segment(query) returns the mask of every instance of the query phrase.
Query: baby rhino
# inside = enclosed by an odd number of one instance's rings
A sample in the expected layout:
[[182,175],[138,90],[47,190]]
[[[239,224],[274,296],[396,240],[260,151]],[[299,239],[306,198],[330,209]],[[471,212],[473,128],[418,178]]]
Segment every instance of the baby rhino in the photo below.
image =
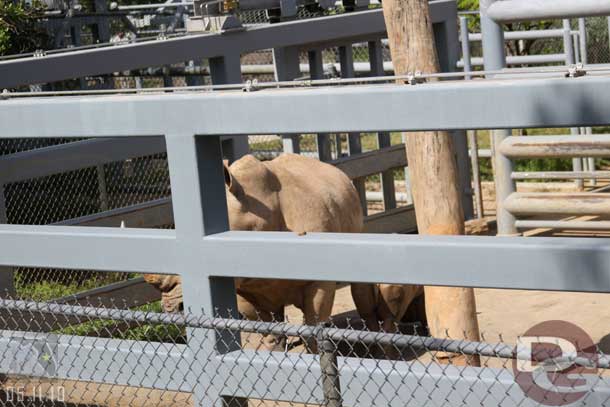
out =
[[[225,180],[230,229],[250,231],[291,231],[296,233],[321,232],[354,233],[361,232],[363,227],[363,217],[357,192],[348,177],[341,171],[331,165],[299,155],[287,154],[263,163],[250,155],[245,156],[228,167],[225,164]],[[328,320],[331,314],[336,286],[335,282],[323,282],[237,278],[235,282],[239,311],[249,319],[270,321],[283,318],[285,305],[293,305],[302,310],[306,325]],[[162,291],[163,304],[166,311],[174,311],[182,305],[182,291],[180,278],[175,276],[148,275],[144,278]],[[271,349],[279,345],[276,337],[268,336],[262,340],[265,347]]]

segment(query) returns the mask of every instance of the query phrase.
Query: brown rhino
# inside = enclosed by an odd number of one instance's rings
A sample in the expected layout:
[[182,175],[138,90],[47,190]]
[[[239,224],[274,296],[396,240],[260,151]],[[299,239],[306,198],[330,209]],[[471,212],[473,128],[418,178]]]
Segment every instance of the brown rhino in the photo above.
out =
[[[363,230],[363,217],[358,195],[352,183],[344,173],[331,165],[299,155],[285,154],[271,161],[263,162],[248,154],[225,169],[226,191],[230,230],[265,231],[290,231],[298,233],[318,232],[356,233]],[[283,318],[285,305],[294,305],[302,310],[306,325],[327,320],[331,314],[336,288],[335,282],[320,282],[237,278],[235,282],[239,312],[249,319],[262,319],[267,321]],[[148,275],[144,278],[162,291],[164,308],[168,311],[174,311],[181,305],[182,293],[180,278],[175,276]],[[265,347],[272,348],[277,345],[277,338],[268,335],[263,341]]]

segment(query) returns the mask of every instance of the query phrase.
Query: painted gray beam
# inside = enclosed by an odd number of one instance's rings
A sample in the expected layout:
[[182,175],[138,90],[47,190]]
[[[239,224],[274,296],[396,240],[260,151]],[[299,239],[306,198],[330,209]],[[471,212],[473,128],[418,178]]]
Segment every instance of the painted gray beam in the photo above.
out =
[[[91,75],[95,75],[151,66],[161,66],[196,59],[211,58],[225,55],[228,51],[241,54],[263,49],[306,45],[310,48],[316,45],[326,46],[330,43],[367,41],[373,36],[385,36],[385,26],[382,9],[377,9],[312,19],[287,22],[248,28],[244,31],[225,34],[192,35],[165,40],[113,46],[65,53],[59,53],[40,58],[31,57],[0,62],[0,89],[23,85],[56,81]],[[432,23],[438,23],[450,18],[455,18],[456,10],[455,0],[442,0],[429,3]]]
[[168,225],[173,223],[173,214],[171,198],[163,198],[119,208],[80,217],[68,219],[54,224],[60,226],[77,226],[116,227],[124,226],[130,228],[153,228]]
[[143,277],[136,277],[125,281],[121,281],[114,283],[58,298],[52,300],[51,302],[57,304],[77,304],[90,307],[119,308],[126,309],[150,303],[161,299],[161,292],[145,281]]
[[[206,273],[225,273],[237,277],[366,282],[517,289],[597,292],[610,292],[610,245],[602,239],[545,238],[467,237],[434,237],[405,235],[329,234],[309,234],[302,236],[290,233],[253,233],[233,231],[205,238],[200,251],[200,261]],[[226,261],[229,256],[233,260],[229,266]],[[455,274],[455,270],[468,271]]]
[[[396,203],[394,179],[394,173],[392,170],[388,170],[381,173],[381,186],[383,197],[384,210],[386,211],[396,208]],[[376,40],[374,41],[369,41],[368,46],[370,66],[371,71],[370,76],[384,76],[383,46],[381,40]],[[377,147],[380,149],[391,147],[391,136],[389,132],[379,132],[377,135]],[[403,154],[407,154],[403,149]],[[439,54],[443,54],[443,52],[439,52]]]
[[[156,95],[137,95],[31,98],[0,101],[0,138],[29,137],[136,136],[172,133],[225,135],[379,131],[414,131],[467,129],[600,126],[610,123],[610,77],[591,77],[575,78],[462,81],[449,81],[411,86],[398,85],[330,87],[270,90],[245,93],[240,91],[226,92],[183,93]],[[336,115],[336,106],[345,106],[346,114]],[[77,111],[79,120],[65,120]],[[307,112],[317,120],[307,120],[302,113]],[[496,103],[499,99],[507,103]]]
[[[220,391],[221,395],[314,404],[320,404],[323,398],[319,381],[320,374],[319,359],[317,355],[281,353],[281,357],[272,357],[269,353],[244,350],[223,355],[221,360],[212,362],[207,354],[199,354],[199,362],[204,366],[219,363],[219,369],[210,370],[197,378],[189,367],[193,364],[192,355],[184,345],[162,344],[99,338],[80,338],[78,342],[69,336],[47,335],[2,331],[0,338],[0,349],[3,355],[13,355],[2,360],[0,371],[4,374],[86,381],[89,389],[94,388],[95,383],[103,383],[150,388],[169,391],[191,392],[197,384],[203,385],[209,392]],[[446,406],[463,406],[465,402],[487,407],[498,406],[498,400],[513,400],[522,407],[537,406],[536,402],[527,398],[516,384],[512,373],[505,369],[463,367],[407,362],[345,358],[340,357],[337,362],[342,384],[342,394],[345,406],[376,405],[382,399],[384,405],[396,406],[429,404],[429,397],[438,396]],[[608,398],[609,380],[596,380],[595,389],[587,394],[584,405],[600,405]],[[43,353],[52,356],[47,363],[40,360]],[[137,370],[128,368],[135,362],[139,365]]]
[[[478,287],[599,292],[610,292],[610,246],[604,240],[592,239],[547,238],[449,237],[433,237],[398,235],[366,235],[309,234],[303,237],[288,233],[225,232],[207,237],[190,247],[196,260],[198,275],[262,278],[300,279]],[[157,230],[5,225],[0,230],[0,258],[3,265],[163,273],[184,273],[177,269],[173,231]],[[468,270],[468,273],[452,273],[454,269]],[[290,273],[286,273],[286,264],[290,264]],[[384,259],[382,268],[379,264],[379,259]],[[343,262],[345,258],[353,259],[348,263]],[[37,256],[30,255],[36,249]],[[71,256],[64,255],[70,249]],[[225,262],[230,256],[232,263]],[[327,256],[319,254],[334,253]]]
[[6,183],[21,181],[95,166],[122,160],[165,152],[165,141],[163,137],[145,137],[136,139],[106,138],[84,140],[21,152],[0,157],[0,174],[2,174],[2,181]]
[[[507,65],[539,64],[564,63],[566,59],[565,54],[534,54],[536,55],[514,56],[510,56],[506,57],[506,61]],[[484,66],[484,59],[480,57],[471,57],[471,66]],[[459,68],[463,68],[464,64],[463,60],[459,60],[456,65]]]
[[580,0],[576,2],[572,0],[505,0],[496,2],[487,9],[487,15],[496,22],[503,23],[508,23],[522,21],[549,19],[556,19],[599,16],[606,16],[610,15],[610,3],[605,0]]
[[[286,48],[277,48],[273,49],[273,63],[272,70],[276,81],[290,81],[300,77],[301,75],[301,71],[299,61],[299,51],[298,47],[288,47]],[[282,138],[283,152],[287,153],[300,154],[300,135],[296,134],[290,134],[286,135],[281,135]]]
[[[81,337],[76,340],[74,336],[36,333],[25,333],[10,331],[0,331],[0,353],[5,356],[0,360],[0,373],[7,374],[21,375],[33,377],[68,379],[141,387],[155,388],[172,391],[192,392],[192,385],[196,380],[190,367],[192,363],[188,350],[185,345],[146,342],[88,337]],[[51,357],[46,363],[41,357],[45,354]]]
[[175,235],[174,230],[146,229],[132,229],[62,226],[0,225],[0,256],[2,265],[25,267],[37,267],[129,272],[149,272],[163,274],[176,274]]
[[[210,72],[212,84],[217,85],[234,84],[242,82],[240,66],[240,54],[236,53],[227,54],[221,57],[210,58],[209,61]],[[222,148],[224,157],[228,159],[232,162],[249,153],[249,148],[248,139],[243,137],[228,137],[222,139]]]
[[[505,40],[536,39],[559,38],[563,37],[563,29],[545,29],[543,30],[513,31],[505,32],[504,36]],[[469,41],[482,41],[482,33],[471,33],[467,36]],[[575,34],[575,31],[571,32]]]

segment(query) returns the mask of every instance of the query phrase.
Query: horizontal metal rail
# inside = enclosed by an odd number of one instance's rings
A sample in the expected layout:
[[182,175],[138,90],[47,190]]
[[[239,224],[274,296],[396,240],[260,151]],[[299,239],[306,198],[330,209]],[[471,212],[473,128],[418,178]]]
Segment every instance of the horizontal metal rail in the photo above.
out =
[[0,156],[0,180],[4,183],[17,182],[95,166],[133,158],[166,152],[165,141],[163,137],[145,137],[137,140],[133,140],[117,138],[100,138],[83,140]]
[[562,171],[556,172],[547,171],[543,172],[513,172],[510,177],[515,180],[563,180],[594,179],[610,179],[610,171],[596,171],[594,172],[590,171],[582,172]]
[[[253,27],[228,35],[222,34],[191,35],[144,43],[119,45],[95,49],[72,52],[38,58],[32,57],[0,62],[0,89],[22,85],[57,81],[79,77],[103,74],[145,67],[168,65],[186,61],[225,56],[228,50],[234,53],[241,54],[263,49],[294,46],[323,47],[339,43],[355,43],[383,37],[386,33],[382,9],[349,13],[332,16]],[[439,23],[455,16],[455,2],[451,0],[442,0],[429,3],[432,23]]]
[[[539,30],[517,31],[505,31],[504,36],[505,40],[537,39],[558,38],[563,38],[564,34],[564,29],[548,29],[546,30]],[[482,33],[469,33],[469,41],[476,42],[482,41]],[[579,31],[572,31],[570,35],[579,35]]]
[[[244,350],[228,353],[210,361],[207,371],[196,377],[189,368],[193,363],[191,351],[184,345],[165,344],[94,338],[83,338],[77,343],[72,336],[13,333],[4,331],[0,337],[0,352],[4,354],[8,352],[17,356],[14,360],[7,360],[0,367],[2,373],[46,378],[49,373],[35,363],[25,363],[25,357],[43,349],[54,355],[63,355],[56,359],[54,378],[88,381],[87,389],[95,389],[95,383],[107,383],[172,391],[191,392],[198,383],[205,382],[208,388],[222,388],[221,395],[320,404],[323,399],[319,378],[321,374],[318,355],[283,354],[279,357],[270,357],[269,353]],[[388,400],[383,404],[393,407],[403,407],[406,401],[417,405],[428,403],[431,390],[444,394],[452,392],[457,395],[468,394],[468,399],[483,407],[496,407],[499,399],[507,397],[521,401],[520,406],[528,407],[537,405],[523,398],[523,394],[515,384],[513,373],[503,369],[485,368],[481,369],[421,363],[347,358],[339,357],[337,366],[342,380],[342,396],[345,406],[372,405],[380,400]],[[596,380],[587,401],[600,406],[608,397],[608,381]],[[266,386],[257,386],[258,380],[241,380],[241,375],[235,372],[247,372],[252,377],[259,378]],[[140,369],[124,369],[136,359]],[[296,378],[300,379],[298,386],[285,386]],[[389,398],[387,391],[388,387],[394,389]],[[207,359],[208,354],[200,354],[200,358]],[[456,405],[463,404],[459,395]]]
[[533,20],[554,19],[561,19],[581,17],[606,16],[610,15],[610,3],[604,0],[581,0],[577,1],[569,0],[506,0],[494,2],[486,11],[487,15],[496,22],[506,23]]
[[499,147],[499,152],[506,157],[514,159],[519,158],[548,158],[552,157],[559,158],[582,157],[610,157],[610,135],[600,134],[595,135],[577,136],[511,136],[502,141]]
[[[207,135],[281,134],[302,133],[388,131],[411,130],[415,131],[434,130],[509,128],[592,126],[606,125],[610,120],[610,76],[576,78],[462,81],[449,81],[411,86],[396,85],[267,90],[251,92],[216,92],[102,96],[0,100],[0,138],[21,137],[82,137],[84,133],[92,137],[158,135],[175,133]],[[489,102],[490,95],[509,102],[500,106]],[[336,115],[336,106],[349,107],[348,114]],[[74,112],[79,112],[81,120],[64,120]],[[302,112],[309,112],[317,120],[303,120]],[[275,117],[273,121],[260,120],[260,117]]]
[[[509,65],[540,64],[559,63],[566,63],[566,54],[540,54],[538,55],[512,56],[506,56],[506,63]],[[471,66],[484,66],[484,59],[480,57],[472,57],[471,60]],[[457,63],[457,68],[463,68],[464,64],[463,60],[459,60]]]
[[408,205],[406,206],[387,210],[383,212],[367,216],[364,219],[364,233],[381,233],[385,234],[392,233],[411,233],[417,231],[417,225],[415,211],[413,205]]
[[389,169],[404,167],[408,165],[404,144],[400,144],[394,146],[383,148],[376,150],[352,156],[345,157],[329,162],[329,163],[342,170],[351,179],[355,179],[380,173]]
[[[57,268],[125,272],[172,274],[179,273],[175,268],[175,230],[119,228],[104,228],[80,226],[41,226],[19,225],[0,225],[0,241],[6,243],[2,249],[2,264],[7,266]],[[37,247],[36,257],[28,250],[23,249],[27,247]],[[107,253],[114,253],[111,257]]]
[[[115,9],[124,11],[137,10],[143,10],[159,8],[163,9],[164,8],[188,7],[192,7],[194,4],[194,2],[176,2],[174,3],[159,3],[128,5],[118,5]],[[109,9],[114,10],[112,7]]]
[[568,220],[570,221],[538,220],[516,220],[515,224],[518,229],[551,229],[574,230],[581,230],[586,231],[593,230],[610,231],[610,221],[576,221]]
[[[198,273],[202,279],[209,275],[232,277],[387,283],[567,291],[610,292],[610,246],[598,239],[465,237],[432,237],[405,235],[349,234],[309,234],[302,236],[287,232],[243,232],[231,231],[203,238],[195,252],[205,266]],[[161,230],[78,227],[1,225],[0,230],[0,264],[23,267],[43,267],[166,274],[179,274],[184,271],[177,269],[175,230]],[[329,246],[333,247],[334,256],[319,256]],[[286,272],[285,253],[291,256],[290,273]],[[227,255],[232,259],[231,271],[219,272],[226,269]],[[35,257],[22,247],[38,247]],[[470,271],[463,274],[453,272],[456,268]],[[380,269],[377,262],[384,258],[385,267]],[[352,259],[347,268],[345,258]],[[572,273],[576,266],[580,273]]]
[[513,214],[518,216],[547,214],[556,215],[610,215],[610,193],[560,193],[518,192],[510,194],[503,204],[504,208]]
[[168,225],[173,223],[173,211],[171,198],[162,198],[155,200],[141,203],[84,216],[61,221],[54,224],[60,226],[77,226],[116,227],[122,226],[132,228],[153,228]]

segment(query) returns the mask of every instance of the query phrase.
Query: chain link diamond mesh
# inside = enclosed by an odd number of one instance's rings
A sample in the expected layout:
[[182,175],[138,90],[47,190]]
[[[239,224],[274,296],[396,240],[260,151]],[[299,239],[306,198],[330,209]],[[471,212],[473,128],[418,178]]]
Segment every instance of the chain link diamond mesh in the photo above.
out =
[[[145,157],[135,157],[127,160],[5,184],[3,190],[6,212],[2,223],[37,225],[53,224],[118,208],[170,197],[170,186],[166,155],[164,153]],[[14,275],[16,293],[21,297],[42,300],[48,300],[81,291],[90,289],[126,279],[127,275],[119,273],[76,272],[69,270],[30,268],[16,268]],[[0,146],[3,156],[76,141],[73,139],[5,139]]]
[[[203,312],[162,313],[158,304],[127,309],[93,307],[88,304],[77,305],[4,300],[0,301],[0,322],[5,330],[0,338],[0,365],[3,373],[1,406],[41,405],[142,406],[210,405],[221,398],[224,405],[279,406],[323,405],[330,406],[402,406],[407,405],[450,406],[494,405],[501,406],[570,405],[573,400],[584,406],[610,406],[609,357],[595,346],[584,354],[558,353],[549,348],[533,348],[526,358],[520,350],[524,339],[519,338],[515,344],[503,343],[501,336],[490,342],[471,342],[454,337],[433,338],[418,324],[399,324],[392,332],[368,331],[365,323],[357,319],[341,318],[311,326],[275,321],[232,319],[233,310],[226,310],[213,318],[204,316]],[[536,379],[529,384],[520,378],[523,371]],[[531,373],[525,366],[533,361],[540,364]],[[552,381],[551,386],[540,390],[545,378]],[[552,379],[564,375],[564,382]],[[274,342],[267,340],[270,335],[276,338]]]

